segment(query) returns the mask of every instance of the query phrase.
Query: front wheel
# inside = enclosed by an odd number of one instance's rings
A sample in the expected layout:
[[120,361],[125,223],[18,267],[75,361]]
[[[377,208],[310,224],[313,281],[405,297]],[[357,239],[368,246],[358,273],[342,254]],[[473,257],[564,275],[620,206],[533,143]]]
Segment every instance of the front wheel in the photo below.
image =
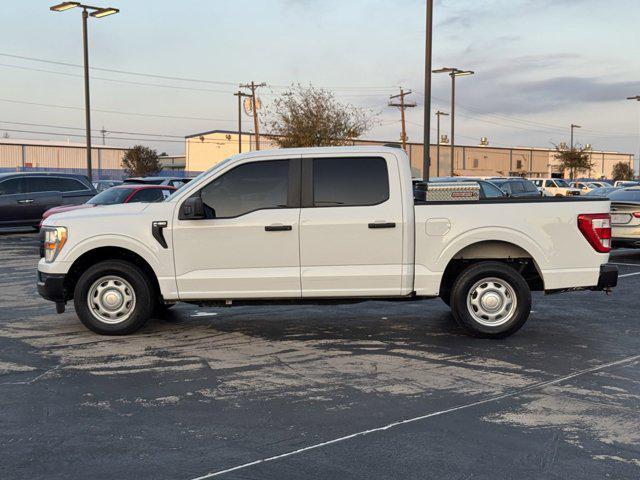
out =
[[531,306],[531,293],[528,285],[520,273],[504,263],[487,261],[475,264],[469,267],[460,274],[454,283],[451,293],[451,306],[454,317],[458,324],[474,335],[489,338],[504,338],[514,333],[522,327],[529,317]]
[[132,263],[120,260],[107,260],[94,265],[85,271],[78,280],[74,293],[74,304],[76,312],[83,324],[88,328],[97,333],[107,335],[121,335],[131,333],[142,327],[147,321],[153,312],[155,304],[154,289],[150,280],[141,269]]

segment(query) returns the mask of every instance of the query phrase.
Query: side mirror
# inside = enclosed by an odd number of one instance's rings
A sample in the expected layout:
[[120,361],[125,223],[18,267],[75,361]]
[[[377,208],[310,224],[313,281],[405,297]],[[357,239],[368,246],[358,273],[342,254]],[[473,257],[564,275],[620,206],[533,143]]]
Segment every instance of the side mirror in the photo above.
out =
[[198,194],[198,196],[194,196],[187,199],[183,202],[180,208],[179,216],[179,220],[196,220],[205,218],[204,206],[201,198]]

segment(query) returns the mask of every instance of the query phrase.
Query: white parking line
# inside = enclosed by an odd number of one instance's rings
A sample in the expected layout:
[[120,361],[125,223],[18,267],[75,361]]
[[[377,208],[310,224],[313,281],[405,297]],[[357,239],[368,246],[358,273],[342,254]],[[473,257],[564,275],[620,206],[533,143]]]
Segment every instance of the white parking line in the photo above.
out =
[[618,278],[622,278],[631,276],[635,276],[640,275],[640,272],[636,272],[627,274],[619,275]]
[[211,478],[260,464],[270,462],[334,444],[357,437],[364,436],[372,433],[384,431],[398,426],[423,420],[430,418],[485,404],[516,396],[529,391],[540,389],[544,387],[560,383],[573,378],[605,369],[611,367],[626,364],[640,359],[640,355],[636,355],[576,372],[572,374],[549,381],[539,382],[523,388],[508,393],[495,396],[482,400],[466,404],[408,419],[394,422],[384,426],[358,432],[348,435],[274,456],[257,460],[233,467],[209,473],[192,480],[202,480]]

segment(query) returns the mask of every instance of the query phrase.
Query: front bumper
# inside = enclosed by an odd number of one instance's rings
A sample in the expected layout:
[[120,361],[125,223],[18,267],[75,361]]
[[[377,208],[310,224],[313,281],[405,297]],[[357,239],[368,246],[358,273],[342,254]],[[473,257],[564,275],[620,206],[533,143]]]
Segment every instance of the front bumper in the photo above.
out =
[[70,299],[65,288],[65,281],[66,275],[62,274],[57,274],[45,273],[38,270],[37,273],[37,288],[39,295],[46,299],[57,303],[64,302]]
[[600,273],[598,283],[592,290],[608,290],[617,286],[618,278],[618,270],[617,266],[608,263],[600,266]]

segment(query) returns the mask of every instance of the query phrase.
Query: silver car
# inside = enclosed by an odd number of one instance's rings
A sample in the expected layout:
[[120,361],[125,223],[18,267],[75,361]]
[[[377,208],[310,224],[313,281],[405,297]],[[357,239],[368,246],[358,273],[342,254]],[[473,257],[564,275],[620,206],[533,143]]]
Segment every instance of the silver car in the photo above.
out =
[[618,190],[609,194],[611,203],[612,246],[615,248],[640,248],[640,187],[631,187]]

